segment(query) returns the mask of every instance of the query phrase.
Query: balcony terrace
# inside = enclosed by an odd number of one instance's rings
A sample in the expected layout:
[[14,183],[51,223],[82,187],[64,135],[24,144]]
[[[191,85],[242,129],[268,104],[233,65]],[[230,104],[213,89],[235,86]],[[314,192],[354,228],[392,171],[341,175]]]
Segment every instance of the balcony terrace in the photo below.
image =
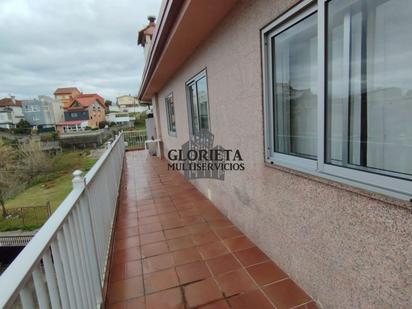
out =
[[73,181],[74,189],[64,202],[0,278],[0,307],[47,308],[194,308],[288,308],[305,309],[317,308],[315,302],[187,180],[180,173],[168,170],[166,162],[146,155],[144,151],[125,152],[123,135],[120,135],[84,179],[77,172]]

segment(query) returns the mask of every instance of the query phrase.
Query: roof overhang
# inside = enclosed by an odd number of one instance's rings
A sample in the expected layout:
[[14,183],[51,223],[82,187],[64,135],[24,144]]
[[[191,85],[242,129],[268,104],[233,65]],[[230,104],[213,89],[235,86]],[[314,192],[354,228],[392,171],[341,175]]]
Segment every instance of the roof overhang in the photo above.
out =
[[154,35],[153,44],[148,58],[146,62],[138,96],[141,101],[150,101],[154,94],[158,92],[194,52],[198,46],[202,43],[226,15],[238,0],[167,0],[162,5],[159,23]]

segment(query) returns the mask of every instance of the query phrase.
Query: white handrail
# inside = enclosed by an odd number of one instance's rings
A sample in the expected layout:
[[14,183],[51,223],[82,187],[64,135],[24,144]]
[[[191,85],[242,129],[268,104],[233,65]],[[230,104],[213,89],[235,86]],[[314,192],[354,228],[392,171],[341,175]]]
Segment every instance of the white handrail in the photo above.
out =
[[13,307],[20,302],[23,308],[30,308],[33,304],[42,308],[75,308],[99,307],[103,301],[101,291],[104,279],[115,210],[119,189],[125,149],[123,135],[120,134],[91,169],[84,178],[78,173],[74,173],[73,189],[33,238],[0,277],[0,308],[6,308]]

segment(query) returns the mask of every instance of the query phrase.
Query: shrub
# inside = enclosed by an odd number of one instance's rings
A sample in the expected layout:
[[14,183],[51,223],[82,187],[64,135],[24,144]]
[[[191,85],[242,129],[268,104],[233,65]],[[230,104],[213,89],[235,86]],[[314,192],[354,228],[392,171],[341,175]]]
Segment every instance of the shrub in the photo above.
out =
[[99,124],[99,128],[102,129],[106,127],[106,125],[107,125],[109,124],[105,121],[101,121]]

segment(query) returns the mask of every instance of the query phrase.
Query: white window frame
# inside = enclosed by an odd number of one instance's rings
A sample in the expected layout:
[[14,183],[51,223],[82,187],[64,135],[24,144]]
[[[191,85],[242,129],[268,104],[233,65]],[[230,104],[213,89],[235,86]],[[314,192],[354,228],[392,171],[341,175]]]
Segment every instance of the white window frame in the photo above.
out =
[[[167,122],[168,134],[171,136],[176,137],[177,135],[176,116],[175,110],[174,99],[173,93],[171,93],[165,97],[165,106]],[[174,122],[175,127],[173,131],[172,129],[171,116],[170,109],[170,105],[168,101],[170,98],[173,103],[173,110],[174,118],[175,124]]]
[[[326,2],[338,0],[306,0],[299,3],[261,30],[263,82],[264,116],[264,122],[265,162],[269,165],[277,165],[292,169],[330,180],[404,200],[412,201],[412,181],[396,177],[373,173],[373,169],[363,171],[347,167],[332,165],[325,162],[325,145],[326,141],[325,122],[325,109],[327,104],[325,95],[326,81]],[[318,97],[317,114],[318,132],[317,159],[313,160],[275,152],[273,143],[274,125],[273,108],[271,68],[272,64],[271,53],[271,38],[278,33],[295,24],[317,11],[318,33]]]
[[[205,78],[206,82],[207,96],[207,101],[208,123],[208,130],[211,132],[210,106],[209,103],[209,86],[207,73],[207,69],[205,68],[197,74],[188,80],[185,85],[186,93],[186,97],[187,109],[188,119],[189,131],[190,135],[193,135],[193,125],[191,99],[190,95],[189,86],[190,86],[195,83],[199,80],[203,78]],[[200,124],[200,117],[199,119],[199,126]]]

